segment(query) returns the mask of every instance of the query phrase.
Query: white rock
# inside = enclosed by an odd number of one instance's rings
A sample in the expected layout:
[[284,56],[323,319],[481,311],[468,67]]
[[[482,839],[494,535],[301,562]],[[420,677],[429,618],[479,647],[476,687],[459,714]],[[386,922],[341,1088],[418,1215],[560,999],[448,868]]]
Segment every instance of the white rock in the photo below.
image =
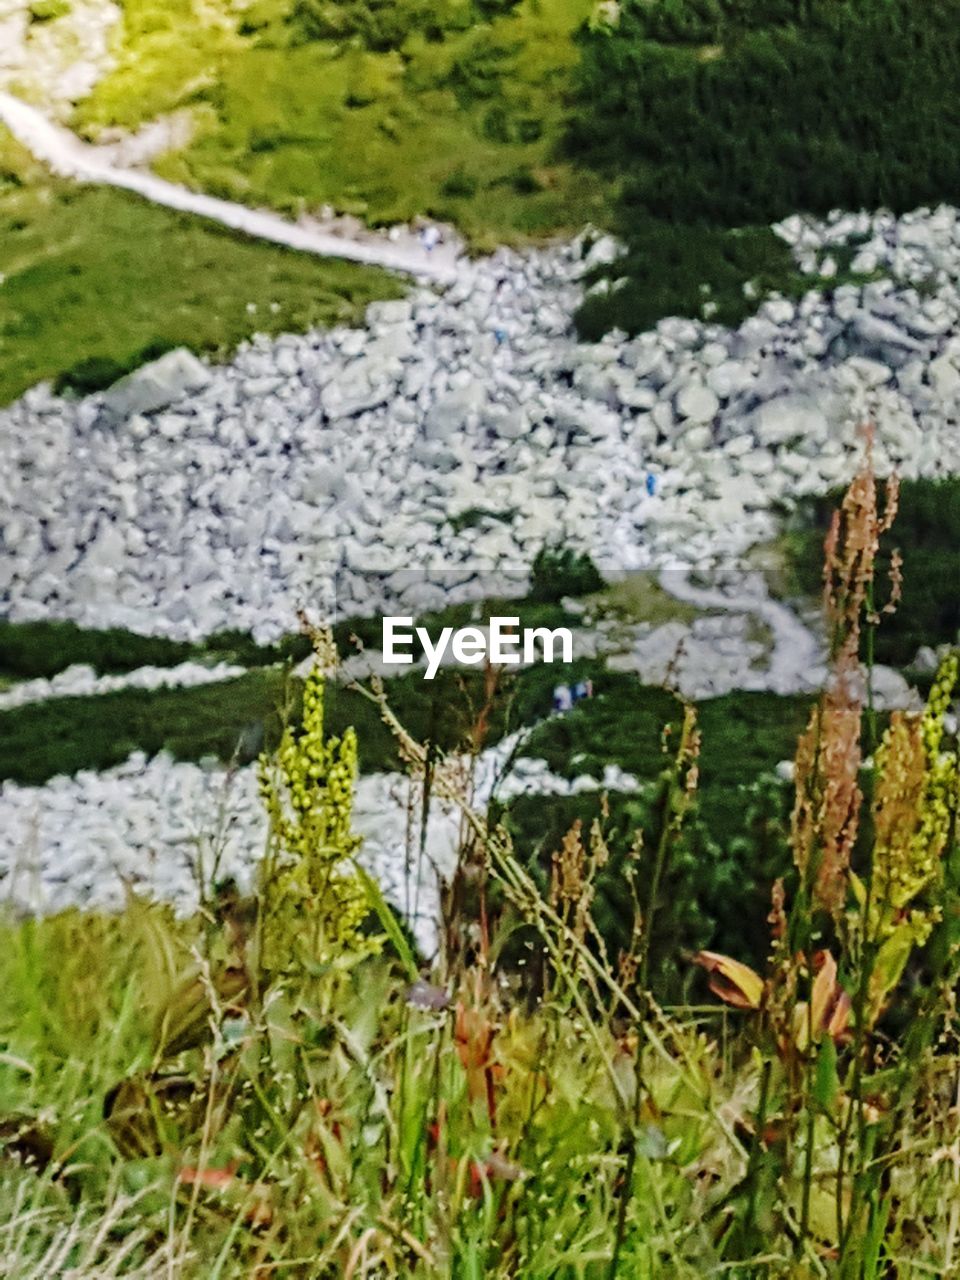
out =
[[945,356],[934,360],[928,365],[927,372],[928,380],[936,395],[946,400],[956,399],[960,386],[960,373],[952,360]]
[[210,371],[187,349],[178,348],[145,365],[123,378],[102,394],[102,412],[106,421],[115,422],[137,415],[155,412],[206,386],[210,380]]
[[755,373],[746,363],[726,360],[710,369],[706,376],[707,385],[720,399],[728,399],[749,388],[755,380]]
[[597,239],[584,258],[584,269],[588,271],[596,267],[612,264],[622,254],[622,249],[619,243],[612,236],[606,235]]
[[407,299],[372,302],[367,308],[366,315],[367,322],[371,327],[379,325],[398,325],[405,324],[411,320],[413,315],[413,303]]
[[703,381],[695,380],[688,383],[677,392],[674,401],[675,408],[680,416],[694,423],[710,423],[719,409],[719,402],[715,393]]
[[467,386],[447,393],[439,398],[429,410],[425,418],[424,427],[426,438],[430,440],[444,440],[455,433],[463,430],[470,416],[478,411],[484,402],[485,394],[483,387],[478,383],[472,382]]
[[800,440],[819,442],[827,440],[829,429],[827,418],[817,398],[804,393],[788,393],[759,406],[749,417],[749,427],[759,444],[766,447],[781,445]]

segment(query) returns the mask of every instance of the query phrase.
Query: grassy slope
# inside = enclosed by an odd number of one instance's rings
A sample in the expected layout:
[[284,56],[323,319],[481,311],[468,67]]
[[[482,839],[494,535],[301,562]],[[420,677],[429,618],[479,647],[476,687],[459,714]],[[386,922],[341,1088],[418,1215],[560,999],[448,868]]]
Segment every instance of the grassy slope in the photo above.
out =
[[[622,221],[618,165],[594,167],[595,157],[582,142],[571,160],[568,126],[593,137],[591,95],[584,91],[577,34],[595,9],[592,0],[520,0],[482,21],[466,0],[436,6],[436,31],[416,27],[417,0],[399,0],[393,17],[400,34],[379,43],[374,37],[376,4],[368,5],[349,39],[324,38],[326,27],[302,28],[303,10],[338,9],[315,0],[260,0],[238,21],[222,5],[196,10],[189,0],[166,6],[158,0],[131,0],[117,42],[117,66],[78,109],[78,124],[92,134],[105,125],[133,127],[159,113],[188,107],[197,128],[191,145],[156,162],[159,171],[176,181],[238,200],[297,213],[326,203],[378,225],[426,214],[453,222],[477,248],[577,231],[588,222],[607,227]],[[738,324],[755,306],[742,289],[750,279],[761,296],[772,289],[798,294],[818,283],[797,275],[789,249],[761,224],[734,235],[725,228],[674,226],[662,216],[640,225],[630,211],[631,258],[622,268],[630,282],[624,291],[590,298],[577,319],[583,337],[595,339],[614,326],[644,329],[669,314],[700,315],[706,302],[719,323]],[[338,11],[356,17],[362,6],[345,1]],[[188,22],[195,36],[187,45],[181,33]],[[620,159],[622,172],[636,166]]]
[[[596,339],[613,326],[637,332],[669,314],[712,315],[719,323],[738,324],[770,290],[792,295],[848,280],[845,260],[832,282],[802,276],[766,222],[796,208],[858,207],[951,195],[947,142],[921,165],[909,163],[914,136],[936,137],[940,128],[887,128],[886,51],[903,29],[916,49],[900,69],[917,122],[924,123],[925,95],[911,91],[928,73],[949,87],[952,73],[929,36],[937,20],[892,6],[814,4],[798,18],[795,5],[759,5],[746,19],[734,3],[625,6],[618,31],[576,38],[594,9],[593,0],[446,0],[425,9],[423,1],[257,0],[240,10],[221,0],[128,0],[115,35],[116,66],[77,109],[75,124],[93,135],[105,126],[134,127],[167,111],[187,109],[196,128],[190,145],[157,161],[158,171],[187,185],[294,214],[328,204],[377,224],[426,215],[453,221],[478,248],[577,231],[587,221],[618,228],[630,245],[629,257],[612,271],[625,285],[590,297],[577,318],[582,336]],[[300,327],[307,311],[287,278],[271,327]],[[158,337],[147,324],[114,340],[128,362]],[[221,328],[245,327],[241,310],[201,340],[218,346]],[[42,245],[64,230],[44,218],[37,237]],[[866,162],[858,130],[861,115],[871,131]],[[936,0],[945,14],[957,0]],[[796,120],[812,121],[801,138]]]
[[153,207],[123,193],[99,188],[70,186],[49,180],[1,130],[0,135],[0,405],[42,379],[57,377],[96,357],[118,372],[138,364],[145,349],[182,345],[221,355],[255,332],[281,332],[358,319],[371,299],[399,295],[403,285],[385,273],[352,264],[322,260],[237,238],[200,220]]
[[[179,921],[135,902],[115,918],[76,914],[0,927],[0,1112],[7,1149],[0,1174],[0,1222],[7,1275],[53,1274],[40,1260],[59,1232],[75,1227],[68,1274],[82,1280],[122,1275],[237,1280],[255,1275],[346,1276],[364,1248],[382,1250],[384,1280],[436,1280],[453,1275],[535,1280],[548,1275],[595,1275],[616,1231],[618,1162],[614,1158],[627,1123],[604,1064],[623,1050],[601,1016],[588,1027],[561,996],[535,1012],[477,1004],[472,1044],[491,1026],[496,1112],[477,1102],[477,1074],[448,1032],[448,1018],[405,1006],[409,979],[387,961],[340,954],[337,964],[305,966],[302,916],[289,926],[290,974],[263,973],[264,1019],[248,997],[210,1015],[200,984],[179,986],[199,950],[218,977],[235,950],[226,927],[201,920]],[[662,1253],[662,1230],[652,1200],[674,1219],[690,1209],[688,1163],[702,1156],[730,1187],[737,1169],[710,1106],[734,1091],[714,1048],[677,1026],[670,1039],[688,1054],[688,1064],[649,1056],[643,1075],[671,1161],[639,1163],[624,1255],[628,1275],[653,1275],[645,1261]],[[185,1052],[158,1054],[155,1026],[163,1017],[187,1028]],[[190,1185],[177,1172],[188,1167],[237,1171],[224,1190]],[[706,1263],[716,1257],[706,1228],[685,1240],[684,1253]],[[490,1150],[503,1153],[482,1183],[475,1173]],[[212,1073],[211,1022],[226,1029]],[[669,1273],[681,1280],[705,1273],[678,1264]],[[117,1197],[126,1198],[115,1224],[104,1219]],[[522,1167],[524,1180],[514,1183],[508,1160]],[[34,1167],[18,1167],[16,1154],[33,1155]],[[439,1153],[429,1134],[442,1133]]]
[[223,5],[206,6],[201,14],[186,0],[168,6],[157,0],[134,0],[126,6],[117,67],[79,108],[77,121],[89,130],[116,123],[130,128],[156,114],[187,105],[194,110],[199,131],[190,147],[156,165],[165,176],[243,201],[295,211],[328,203],[377,223],[409,219],[421,213],[452,220],[479,245],[577,229],[606,210],[606,183],[578,174],[556,156],[565,116],[564,94],[578,55],[571,35],[591,10],[591,0],[524,0],[515,11],[460,30],[450,26],[441,41],[415,30],[396,48],[380,50],[320,39],[296,42],[283,3],[260,4],[247,11],[242,35]]

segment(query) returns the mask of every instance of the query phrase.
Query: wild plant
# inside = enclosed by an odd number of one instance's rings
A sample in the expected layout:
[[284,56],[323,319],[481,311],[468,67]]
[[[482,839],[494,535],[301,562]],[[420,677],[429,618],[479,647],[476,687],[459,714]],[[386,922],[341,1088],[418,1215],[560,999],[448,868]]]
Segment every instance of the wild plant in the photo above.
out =
[[[456,807],[463,820],[459,886],[447,899],[438,958],[424,958],[361,863],[352,821],[357,742],[328,736],[323,717],[333,655],[322,632],[302,711],[259,767],[271,838],[253,893],[222,883],[191,920],[133,898],[118,918],[80,914],[0,925],[0,1161],[0,1240],[29,1276],[51,1258],[64,1274],[199,1277],[489,1277],[520,1280],[727,1276],[800,1280],[960,1274],[960,1142],[956,992],[960,965],[957,741],[951,711],[958,655],[945,655],[921,713],[870,705],[870,638],[888,603],[874,572],[876,549],[893,516],[895,486],[883,507],[867,467],[851,488],[827,544],[826,600],[835,671],[798,744],[791,835],[794,878],[772,885],[769,962],[763,973],[713,951],[697,957],[729,1013],[705,1023],[699,1010],[661,1009],[651,991],[671,875],[697,795],[701,755],[697,711],[689,706],[665,737],[654,811],[626,858],[625,889],[634,912],[630,941],[615,955],[598,923],[599,886],[610,861],[605,800],[596,822],[572,827],[550,857],[543,885],[514,850],[508,827],[477,805],[472,779],[495,691],[491,674],[462,759],[405,732],[380,685],[371,690],[412,778],[414,859],[434,802]],[[523,933],[534,980],[504,945],[512,929]],[[725,1029],[742,1015],[742,1036]]]
[[[879,545],[896,513],[897,485],[890,481],[882,511],[869,461],[853,482],[831,526],[825,545],[824,605],[833,655],[832,676],[797,747],[791,844],[799,883],[788,911],[781,881],[773,889],[771,958],[766,976],[713,952],[699,955],[718,996],[753,1015],[753,1039],[759,1074],[748,1170],[729,1211],[722,1254],[746,1262],[775,1234],[789,1238],[796,1273],[863,1278],[897,1273],[890,1229],[899,1197],[898,1182],[915,1162],[914,1107],[930,1081],[936,1037],[955,1034],[953,989],[959,972],[956,946],[958,763],[956,738],[946,734],[946,716],[958,675],[958,654],[944,656],[923,711],[894,710],[881,733],[871,693],[874,628],[899,599],[899,560],[894,554],[888,601],[878,606],[874,568]],[[888,1027],[894,1000],[909,1012],[909,1028],[896,1044]],[[904,979],[910,965],[916,967],[912,992]]]

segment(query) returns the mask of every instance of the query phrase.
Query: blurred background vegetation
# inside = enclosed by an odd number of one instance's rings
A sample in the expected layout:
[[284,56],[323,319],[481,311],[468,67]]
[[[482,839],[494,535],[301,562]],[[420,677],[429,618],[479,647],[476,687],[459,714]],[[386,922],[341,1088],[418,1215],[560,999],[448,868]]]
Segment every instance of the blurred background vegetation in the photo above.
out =
[[[296,216],[329,208],[377,226],[424,217],[453,224],[476,251],[573,235],[587,224],[616,232],[627,245],[624,258],[597,271],[577,321],[582,335],[593,340],[615,327],[633,334],[667,315],[705,315],[735,325],[771,290],[791,295],[844,282],[852,250],[829,281],[802,275],[770,223],[791,213],[885,207],[899,210],[956,197],[960,182],[956,123],[946,107],[957,91],[960,1],[867,0],[667,0],[596,6],[592,0],[348,0],[259,0],[238,9],[220,0],[127,0],[111,37],[113,66],[75,106],[70,124],[94,140],[168,116],[188,121],[187,136],[154,162],[159,174],[204,191]],[[381,273],[233,239],[207,225],[141,204],[117,192],[73,189],[51,181],[0,134],[1,401],[46,376],[86,390],[177,342],[222,354],[251,332],[273,332],[357,319],[369,298],[392,295],[400,285]],[[145,239],[158,247],[148,261],[137,250]],[[35,19],[51,28],[64,18],[45,12]]]

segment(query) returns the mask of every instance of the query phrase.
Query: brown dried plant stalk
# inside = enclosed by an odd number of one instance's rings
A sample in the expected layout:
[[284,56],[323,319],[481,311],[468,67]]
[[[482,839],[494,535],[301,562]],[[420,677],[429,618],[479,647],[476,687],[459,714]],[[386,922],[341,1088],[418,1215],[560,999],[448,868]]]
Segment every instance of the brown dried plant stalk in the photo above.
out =
[[823,603],[833,662],[830,683],[799,742],[796,760],[796,798],[792,817],[791,838],[794,860],[813,906],[838,917],[847,901],[849,861],[857,837],[862,799],[858,778],[861,762],[861,723],[870,672],[865,676],[860,656],[863,623],[868,624],[867,666],[872,665],[872,637],[881,612],[892,612],[899,598],[901,586],[900,559],[895,553],[892,561],[890,598],[878,613],[874,594],[876,565],[881,536],[891,528],[898,507],[899,485],[895,475],[887,479],[882,511],[871,460],[873,429],[866,429],[866,459],[835,512],[825,542]]

